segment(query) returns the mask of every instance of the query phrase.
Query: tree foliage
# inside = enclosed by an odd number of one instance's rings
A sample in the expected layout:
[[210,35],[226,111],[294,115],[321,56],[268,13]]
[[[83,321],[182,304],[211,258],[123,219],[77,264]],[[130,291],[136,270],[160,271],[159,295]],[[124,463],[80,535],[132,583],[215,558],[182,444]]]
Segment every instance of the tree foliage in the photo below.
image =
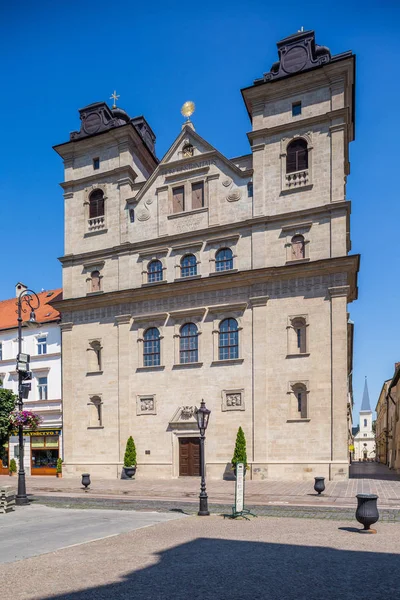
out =
[[0,447],[2,447],[7,441],[12,432],[12,427],[10,423],[10,416],[11,412],[15,409],[17,398],[12,392],[11,390],[0,388]]
[[134,441],[131,435],[128,439],[126,446],[126,449],[124,457],[124,466],[127,467],[136,466],[136,460],[137,462],[136,453],[136,449]]
[[246,469],[247,465],[246,440],[243,430],[240,426],[237,433],[236,441],[233,458],[231,462],[234,469],[236,469],[236,465],[240,462],[244,463]]

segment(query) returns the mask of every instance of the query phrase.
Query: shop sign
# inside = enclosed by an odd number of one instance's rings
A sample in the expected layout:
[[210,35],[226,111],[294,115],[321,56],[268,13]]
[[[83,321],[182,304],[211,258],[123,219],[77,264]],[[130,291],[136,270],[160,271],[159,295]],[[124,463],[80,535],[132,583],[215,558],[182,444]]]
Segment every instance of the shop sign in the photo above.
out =
[[32,431],[24,431],[24,436],[28,436],[32,437],[37,436],[57,436],[61,435],[61,431],[62,430],[58,429],[56,430],[52,430]]

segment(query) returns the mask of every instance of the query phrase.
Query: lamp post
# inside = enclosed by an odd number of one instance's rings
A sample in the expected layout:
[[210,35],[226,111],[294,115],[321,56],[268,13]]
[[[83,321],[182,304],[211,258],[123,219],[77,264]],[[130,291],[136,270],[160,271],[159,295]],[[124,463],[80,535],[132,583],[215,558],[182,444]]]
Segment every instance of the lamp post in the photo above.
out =
[[207,516],[210,514],[208,510],[208,497],[206,492],[205,473],[205,454],[204,450],[205,442],[205,432],[207,428],[211,411],[207,409],[203,398],[199,409],[198,409],[196,414],[197,422],[200,433],[200,449],[201,471],[201,489],[199,497],[199,507],[198,516]]
[[[37,323],[34,311],[38,309],[40,305],[39,299],[36,293],[28,289],[24,289],[19,295],[17,300],[18,342],[17,371],[18,373],[18,409],[21,413],[23,409],[23,401],[30,389],[24,381],[27,377],[29,373],[29,355],[22,354],[22,312],[26,312],[22,305],[24,301],[30,310],[30,320],[25,322],[27,326],[36,327]],[[19,460],[18,483],[18,489],[15,501],[17,505],[23,505],[28,504],[28,500],[26,492],[26,487],[24,463],[24,453],[23,424],[20,422],[18,431],[19,443]]]

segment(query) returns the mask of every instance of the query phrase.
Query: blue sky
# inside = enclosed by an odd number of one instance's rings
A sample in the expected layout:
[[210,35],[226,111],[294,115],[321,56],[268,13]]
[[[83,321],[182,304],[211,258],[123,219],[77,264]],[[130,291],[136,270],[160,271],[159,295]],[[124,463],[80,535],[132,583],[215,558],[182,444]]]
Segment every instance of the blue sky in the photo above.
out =
[[185,100],[194,99],[197,109],[193,119],[198,133],[229,157],[250,152],[245,133],[251,128],[239,91],[265,72],[276,59],[276,42],[301,28],[315,29],[317,42],[337,53],[350,49],[357,54],[357,84],[356,139],[351,146],[351,171],[346,192],[352,201],[352,252],[362,254],[359,281],[359,300],[349,306],[355,327],[354,388],[357,412],[361,403],[364,375],[368,375],[371,403],[375,404],[384,379],[392,377],[394,362],[400,360],[399,290],[397,268],[399,254],[397,237],[399,217],[398,171],[399,65],[400,4],[396,1],[323,3],[288,0],[284,3],[260,1],[162,2],[141,3],[123,0],[116,3],[81,0],[22,0],[0,6],[0,48],[3,56],[1,78],[0,215],[3,257],[0,284],[0,299],[12,296],[17,279],[37,290],[61,286],[61,269],[57,259],[63,252],[63,230],[62,163],[51,147],[68,139],[69,132],[79,128],[78,108],[95,101],[107,100],[114,89],[121,95],[119,104],[132,116],[144,114],[157,136],[157,153],[160,158],[181,130],[180,107]]

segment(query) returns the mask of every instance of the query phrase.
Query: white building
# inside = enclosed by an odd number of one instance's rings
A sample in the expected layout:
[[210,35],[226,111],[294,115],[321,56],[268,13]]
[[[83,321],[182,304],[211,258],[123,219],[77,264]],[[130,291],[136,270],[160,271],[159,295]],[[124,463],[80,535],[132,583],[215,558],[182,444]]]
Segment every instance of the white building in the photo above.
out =
[[[30,355],[30,369],[33,375],[28,399],[24,401],[24,409],[34,411],[44,419],[37,431],[29,431],[25,437],[25,468],[27,475],[44,475],[55,474],[56,459],[62,455],[62,411],[61,388],[61,354],[60,313],[51,306],[51,301],[62,299],[62,289],[39,292],[40,307],[35,312],[38,326],[29,329],[23,322],[29,320],[30,308],[24,303],[22,308],[27,309],[23,314],[22,351]],[[18,394],[18,374],[16,370],[16,358],[18,351],[17,306],[16,298],[0,301],[0,376],[1,386]],[[0,474],[8,474],[8,462],[13,458],[18,459],[18,436],[12,436],[9,441],[9,445],[1,449],[0,462]],[[16,296],[26,287],[19,283],[16,287]]]
[[360,422],[358,431],[355,436],[354,441],[354,460],[364,460],[375,459],[375,435],[372,428],[372,414],[367,383],[365,378],[365,383],[361,408],[360,415]]

